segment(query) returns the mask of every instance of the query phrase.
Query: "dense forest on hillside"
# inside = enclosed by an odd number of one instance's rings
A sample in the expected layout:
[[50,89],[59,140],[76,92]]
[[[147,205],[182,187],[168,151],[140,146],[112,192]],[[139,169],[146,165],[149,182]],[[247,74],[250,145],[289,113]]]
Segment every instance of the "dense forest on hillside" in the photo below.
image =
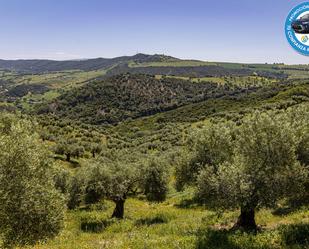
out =
[[135,118],[143,116],[148,116],[160,112],[171,110],[190,103],[200,102],[211,98],[214,99],[226,96],[235,96],[243,94],[248,94],[255,91],[255,87],[248,88],[244,91],[238,87],[234,88],[230,88],[227,86],[219,86],[210,82],[204,82],[197,84],[179,79],[169,78],[165,78],[157,79],[153,76],[147,75],[137,75],[125,74],[92,83],[67,93],[55,99],[45,107],[40,107],[38,114],[47,113],[52,113],[60,117],[68,117],[72,119],[83,121],[87,123],[97,124],[104,123],[115,123],[130,118]]
[[119,248],[250,249],[306,249],[309,245],[308,183],[309,179],[309,69],[307,65],[213,63],[179,59],[168,56],[139,54],[132,57],[61,62],[47,61],[0,61],[0,88],[0,248],[79,249]]
[[170,66],[159,67],[161,66],[130,67],[126,64],[122,64],[115,67],[108,71],[107,75],[112,75],[124,73],[137,73],[157,75],[161,74],[166,75],[180,76],[189,77],[220,77],[228,75],[233,76],[243,76],[258,75],[264,77],[273,78],[277,78],[282,79],[288,76],[282,71],[275,72],[273,71],[254,71],[254,69],[246,68],[226,68],[221,66],[215,65],[193,66],[180,66],[176,67]]

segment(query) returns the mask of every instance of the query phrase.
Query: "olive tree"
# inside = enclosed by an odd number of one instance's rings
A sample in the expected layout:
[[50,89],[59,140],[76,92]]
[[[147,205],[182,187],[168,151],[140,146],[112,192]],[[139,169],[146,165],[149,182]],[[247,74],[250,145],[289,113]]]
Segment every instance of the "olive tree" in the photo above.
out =
[[[72,202],[76,204],[71,206],[74,207],[83,202],[87,203],[85,204],[95,203],[104,198],[113,201],[115,204],[115,208],[112,217],[122,219],[124,216],[124,205],[128,194],[138,183],[140,177],[134,165],[123,164],[117,161],[113,162],[104,162],[100,160],[98,161],[93,161],[91,165],[86,167],[81,168],[74,179],[75,183],[73,185],[71,203]],[[74,194],[73,190],[76,190]]]
[[182,154],[178,160],[176,166],[175,175],[176,173],[176,189],[181,190],[187,185],[191,185],[196,183],[196,180],[201,170],[207,167],[211,166],[216,168],[219,164],[229,159],[233,152],[232,135],[234,124],[230,122],[228,123],[210,124],[201,130],[193,132],[190,138],[187,143],[187,148],[183,150]]
[[75,178],[73,173],[69,170],[63,167],[63,165],[55,163],[54,170],[54,178],[55,188],[62,193],[66,200],[68,208],[69,207],[70,207],[69,203],[73,197],[74,189],[73,184],[74,186],[74,180]]
[[61,155],[65,155],[66,157],[66,161],[70,162],[71,161],[71,157],[75,157],[76,158],[81,157],[84,153],[84,147],[83,147],[79,145],[73,140],[64,141],[62,140],[56,145],[54,149],[55,153]]
[[[292,127],[293,131],[298,139],[296,152],[298,160],[304,168],[309,176],[309,105],[305,103],[293,108],[288,109],[287,114],[290,120]],[[293,205],[300,205],[309,203],[309,177],[307,177],[305,184],[305,191],[301,193],[301,191],[290,199],[290,203]]]
[[85,149],[91,153],[93,158],[94,158],[98,155],[97,154],[101,153],[103,149],[103,145],[99,142],[100,143],[90,142],[92,143],[89,142],[85,144]]
[[69,208],[76,208],[80,203],[90,204],[95,203],[102,199],[107,199],[113,201],[115,204],[115,208],[111,217],[121,219],[124,217],[124,208],[125,202],[129,194],[136,194],[138,190],[146,195],[147,199],[151,201],[162,201],[165,199],[167,191],[167,171],[163,170],[163,165],[159,164],[154,161],[146,162],[126,163],[115,160],[113,161],[101,158],[92,162],[90,166],[80,168],[73,180],[71,191],[70,203]]
[[67,206],[70,209],[74,209],[77,207],[84,201],[85,197],[85,190],[87,185],[88,173],[88,172],[84,170],[84,171],[79,170],[79,172],[74,176],[69,177],[68,191],[68,195]]
[[[199,160],[195,163],[201,163],[202,166],[197,178],[197,197],[211,206],[218,208],[240,208],[241,212],[235,227],[247,230],[256,230],[255,213],[256,209],[263,206],[269,207],[273,207],[279,199],[291,196],[292,194],[302,190],[304,181],[306,177],[306,172],[297,159],[296,152],[298,139],[296,139],[295,134],[291,129],[291,126],[284,114],[278,115],[272,112],[268,113],[260,113],[258,112],[243,119],[241,125],[232,129],[229,142],[224,141],[228,137],[224,136],[223,142],[218,141],[223,151],[232,149],[230,156],[226,157],[217,156],[216,151],[216,145],[213,152],[212,146],[202,145],[209,140],[204,140],[200,141],[202,147],[205,146],[211,150],[205,150],[205,154],[211,155],[220,160],[213,160],[211,163]],[[225,128],[220,125],[217,128],[218,134],[226,134]]]
[[144,194],[145,194],[148,201],[157,202],[161,202],[165,200],[166,198],[167,193],[168,189],[168,176],[167,165],[160,161],[153,159],[152,158],[146,166],[142,174],[143,179],[142,180],[142,189],[144,190]]
[[288,117],[297,140],[297,155],[298,159],[305,167],[309,166],[309,106],[308,104],[304,104],[294,108],[292,108],[288,109],[287,113],[287,117]]
[[19,120],[10,115],[6,115],[0,119],[0,232],[3,239],[3,246],[9,248],[19,245],[23,245],[34,244],[39,241],[54,237],[59,232],[62,227],[65,207],[63,196],[54,188],[52,164],[48,157],[48,153],[40,143],[37,135],[33,133],[33,128],[29,122],[23,120]]

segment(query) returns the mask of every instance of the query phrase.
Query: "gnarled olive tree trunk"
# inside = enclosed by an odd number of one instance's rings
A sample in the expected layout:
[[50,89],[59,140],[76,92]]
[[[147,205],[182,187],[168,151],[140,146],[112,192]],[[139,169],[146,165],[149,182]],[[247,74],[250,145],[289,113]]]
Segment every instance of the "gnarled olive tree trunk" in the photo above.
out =
[[69,162],[71,161],[71,155],[72,154],[68,153],[64,155],[66,155],[66,161]]
[[241,208],[241,212],[235,225],[234,224],[234,229],[242,229],[246,231],[255,231],[257,230],[257,226],[255,220],[255,208],[253,207],[248,207],[244,206],[242,207]]
[[113,200],[116,205],[112,215],[112,219],[113,218],[123,219],[124,215],[124,208],[125,198],[117,198],[113,199]]

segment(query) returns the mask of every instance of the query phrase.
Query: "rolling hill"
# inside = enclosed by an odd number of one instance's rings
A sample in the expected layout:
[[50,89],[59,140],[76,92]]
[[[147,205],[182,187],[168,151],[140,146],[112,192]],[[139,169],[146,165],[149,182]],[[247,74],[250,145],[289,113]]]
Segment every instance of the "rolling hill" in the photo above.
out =
[[[236,95],[242,92],[241,88],[230,89],[226,86],[219,86],[213,83],[203,82],[198,84],[179,79],[164,77],[160,79],[150,75],[134,74],[122,74],[98,81],[91,82],[81,87],[65,93],[46,105],[40,107],[37,113],[53,113],[58,116],[82,121],[88,123],[96,124],[105,123],[115,123],[130,118],[134,118],[151,115],[159,112],[163,112],[169,110],[191,103],[202,101],[211,98],[218,98],[229,95]],[[253,91],[257,88],[252,87],[246,91]]]
[[[97,58],[93,59],[64,61],[42,60],[0,60],[0,70],[9,70],[25,74],[38,74],[68,71],[70,72],[78,70],[87,72],[91,71],[104,70],[108,76],[126,73],[137,73],[157,75],[160,74],[187,77],[212,77],[235,76],[248,76],[257,75],[264,77],[278,79],[287,78],[291,69],[296,71],[300,68],[293,68],[283,65],[259,64],[219,63],[194,60],[182,60],[171,56],[155,54],[154,55],[140,54],[142,53],[131,56],[123,56],[109,59],[105,58]],[[308,71],[308,67],[301,67],[301,71]]]
[[105,58],[100,58],[81,60],[56,61],[50,60],[0,60],[0,69],[8,70],[12,70],[20,72],[31,72],[35,73],[52,72],[68,70],[78,70],[89,71],[93,70],[106,69],[120,63],[127,63],[131,62],[140,63],[154,62],[171,61],[175,61],[180,60],[171,56],[159,55],[155,55],[137,54],[133,56],[123,56],[109,59]]

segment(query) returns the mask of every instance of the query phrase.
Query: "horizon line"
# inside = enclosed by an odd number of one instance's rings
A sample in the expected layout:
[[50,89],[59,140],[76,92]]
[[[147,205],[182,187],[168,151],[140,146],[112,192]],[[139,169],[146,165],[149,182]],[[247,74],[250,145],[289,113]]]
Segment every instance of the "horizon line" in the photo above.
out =
[[49,58],[31,57],[25,58],[27,57],[21,58],[23,57],[17,58],[0,58],[0,61],[22,61],[41,60],[58,62],[75,61],[83,61],[99,59],[113,59],[121,57],[132,57],[138,55],[149,55],[147,56],[160,55],[167,56],[182,60],[189,61],[196,61],[214,63],[229,63],[234,64],[232,63],[239,64],[258,64],[263,65],[267,64],[274,65],[291,65],[289,66],[298,65],[309,65],[308,63],[297,63],[275,62],[257,62],[229,61],[216,61],[208,60],[197,58],[192,58],[178,57],[171,55],[169,55],[162,53],[149,54],[145,53],[136,53],[132,55],[125,55],[110,57],[104,57],[100,56],[96,57],[82,58],[60,59],[58,59],[50,57]]

